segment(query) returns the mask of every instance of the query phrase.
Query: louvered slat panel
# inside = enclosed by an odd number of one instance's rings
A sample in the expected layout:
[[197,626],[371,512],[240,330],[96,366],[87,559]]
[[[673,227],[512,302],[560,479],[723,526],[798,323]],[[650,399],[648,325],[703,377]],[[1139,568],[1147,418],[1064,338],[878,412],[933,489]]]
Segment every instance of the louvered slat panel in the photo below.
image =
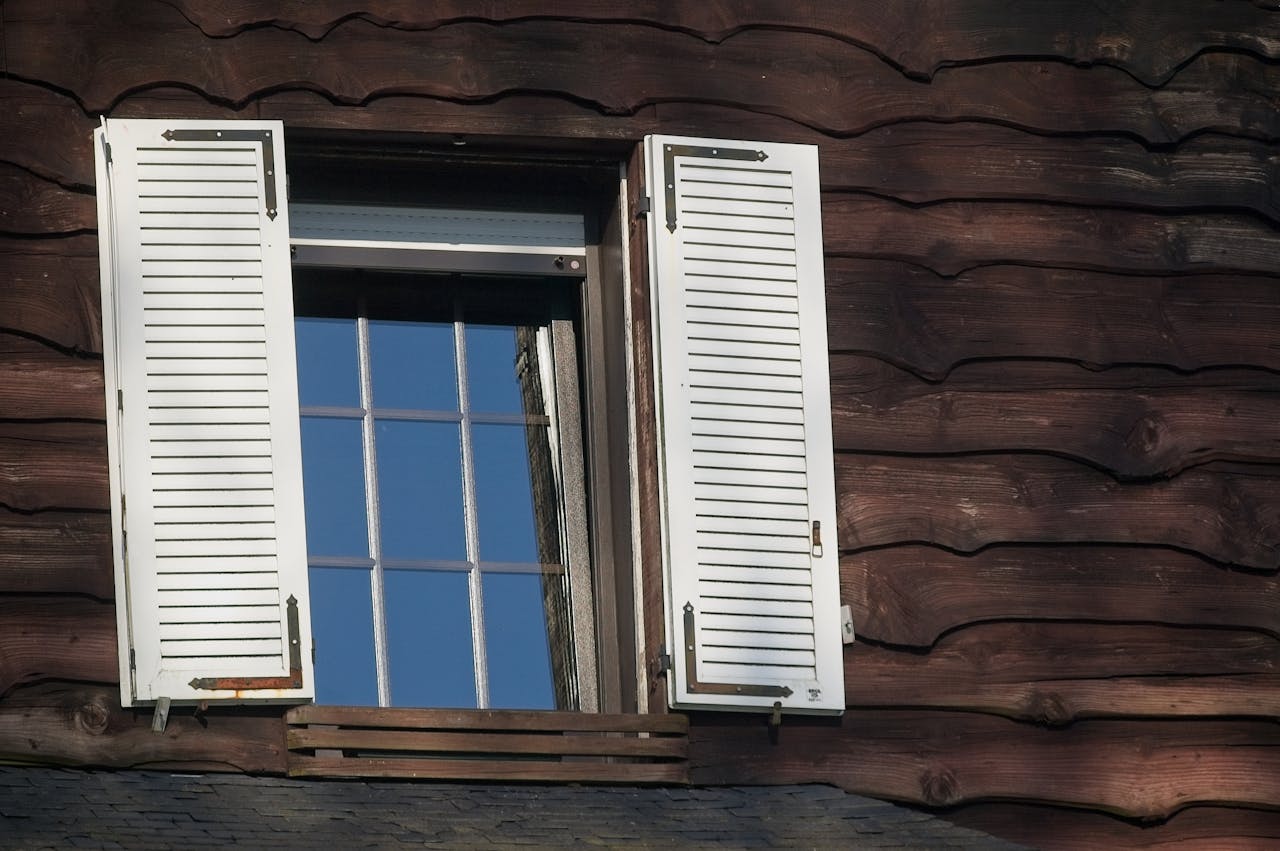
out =
[[[780,705],[793,711],[839,711],[843,706],[830,422],[815,151],[808,147],[666,137],[648,138],[651,267],[659,398],[668,620],[673,646],[686,649],[675,661],[672,701],[677,706],[727,708]],[[821,523],[827,545],[814,545],[813,522]]]
[[[276,122],[115,121],[104,128],[112,159],[106,172],[109,195],[99,211],[110,218],[109,246],[104,247],[104,300],[109,300],[109,399],[119,388],[124,405],[112,427],[114,489],[123,490],[125,541],[118,571],[128,591],[120,628],[135,664],[121,671],[132,686],[124,701],[309,698],[310,671],[290,649],[288,598],[298,601],[299,645],[309,644],[296,388],[294,373],[287,217],[283,208],[283,128]],[[235,686],[210,684],[221,676],[243,681]],[[303,667],[305,688],[291,687]]]

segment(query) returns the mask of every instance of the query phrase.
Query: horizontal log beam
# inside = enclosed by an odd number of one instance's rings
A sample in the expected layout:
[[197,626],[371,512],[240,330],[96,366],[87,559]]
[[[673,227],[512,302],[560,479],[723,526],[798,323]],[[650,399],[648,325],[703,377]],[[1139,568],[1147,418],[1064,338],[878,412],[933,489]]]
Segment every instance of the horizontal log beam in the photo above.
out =
[[684,784],[688,782],[686,765],[682,763],[610,763],[578,761],[561,763],[529,760],[471,759],[454,760],[405,758],[366,758],[304,757],[290,755],[288,776],[351,777],[375,777],[431,780],[448,779],[484,781],[532,781],[550,783],[592,782],[630,784]]
[[1271,432],[1280,418],[1280,374],[1262,371],[1230,370],[1186,376],[1155,368],[1114,368],[1098,372],[1063,363],[979,362],[957,366],[943,383],[928,383],[877,358],[839,354],[831,358],[833,425],[837,450],[937,454],[968,452],[1031,451],[1060,455],[1087,462],[1125,479],[1174,474],[1189,466],[1217,460],[1272,462],[1280,460],[1280,443]]
[[0,505],[23,512],[58,510],[106,510],[110,506],[105,424],[81,423],[11,423],[0,423]]
[[954,709],[990,713],[1037,723],[1061,725],[1085,718],[1136,716],[1217,716],[1273,718],[1280,714],[1280,642],[1274,637],[1236,631],[1105,624],[1055,623],[997,623],[974,626],[946,636],[925,655],[859,643],[845,653],[845,681],[849,707],[906,707]]
[[1147,484],[1122,484],[1109,476],[1073,462],[1042,456],[986,456],[966,458],[896,458],[838,454],[836,461],[837,497],[840,547],[850,550],[904,543],[931,543],[966,553],[999,543],[1094,543],[1166,546],[1192,551],[1217,561],[1270,570],[1280,567],[1280,503],[1274,497],[1280,474],[1275,467],[1249,467],[1214,464],[1188,470],[1172,480]]
[[241,708],[212,708],[196,717],[193,709],[172,709],[164,733],[151,731],[152,711],[121,709],[117,687],[71,685],[52,683],[16,690],[0,703],[0,759],[42,764],[128,768],[285,773],[284,725],[277,708],[274,715],[256,715]]
[[16,420],[91,419],[104,420],[105,404],[103,365],[101,360],[76,357],[56,350],[30,339],[8,334],[0,334],[0,399],[4,400],[3,418]]
[[531,733],[495,733],[471,732],[464,729],[446,731],[318,729],[290,728],[287,734],[287,747],[291,750],[338,749],[368,752],[379,751],[415,752],[433,758],[438,753],[505,754],[522,754],[542,756],[613,756],[664,759],[687,758],[687,743],[684,739],[570,735],[566,736]]
[[971,624],[1002,620],[1077,620],[1143,623],[1255,630],[1280,638],[1280,609],[1274,603],[1280,593],[1278,577],[1227,569],[1193,555],[1164,548],[1090,546],[1056,547],[999,546],[966,556],[933,547],[910,545],[862,551],[841,559],[841,596],[853,606],[858,634],[873,641],[902,646],[929,647],[948,631]]
[[0,162],[0,233],[12,235],[40,235],[77,233],[96,229],[96,210],[94,197],[86,192],[69,190],[48,179],[4,162]]
[[948,821],[1012,841],[1051,851],[1094,851],[1101,848],[1209,848],[1224,851],[1243,851],[1280,846],[1280,811],[1200,805],[1183,811],[1160,823],[1129,821],[1107,815],[1062,808],[1011,803],[972,804],[945,812]]
[[911,262],[944,275],[955,275],[980,266],[1011,264],[1147,274],[1166,274],[1170,272],[1253,272],[1274,275],[1280,253],[1280,230],[1248,214],[1212,213],[1162,214],[1127,210],[1048,206],[1031,202],[967,201],[944,202],[920,208],[876,197],[828,193],[823,199],[824,250],[829,254]]
[[859,794],[936,807],[986,800],[1014,799],[1102,810],[1133,818],[1164,818],[1186,807],[1209,803],[1271,808],[1280,797],[1280,726],[1270,721],[1158,721],[1096,720],[1079,722],[1066,729],[1048,729],[975,713],[849,710],[839,721],[819,722],[790,717],[783,722],[777,745],[771,743],[764,717],[698,715],[691,730],[690,773],[693,784],[827,782]]
[[94,236],[74,236],[65,238],[43,239],[0,238],[0,330],[37,338],[74,351],[102,353],[102,335],[97,240]]
[[67,680],[114,684],[119,682],[119,663],[116,639],[115,605],[78,597],[31,596],[25,597],[0,596],[0,698],[16,687],[46,680]]
[[1134,276],[1075,270],[1003,265],[973,269],[951,280],[914,264],[828,256],[826,265],[829,344],[833,350],[874,354],[928,378],[944,378],[952,367],[967,360],[1005,358],[1059,358],[1093,365],[1150,364],[1193,370],[1213,366],[1252,365],[1280,371],[1280,348],[1274,345],[1275,328],[1280,327],[1280,278],[1230,275]]
[[106,513],[70,512],[46,512],[23,514],[0,509],[0,593],[77,593],[110,601],[114,595],[110,519]]
[[[577,21],[526,20],[498,27],[472,22],[412,32],[357,23],[336,28],[320,41],[308,41],[276,28],[253,28],[227,40],[209,40],[176,9],[148,6],[123,8],[105,18],[87,1],[59,5],[56,12],[36,0],[10,0],[6,5],[9,73],[77,93],[88,111],[105,111],[126,94],[163,82],[204,92],[210,99],[241,104],[292,79],[339,102],[360,103],[385,94],[413,94],[464,101],[488,101],[512,92],[553,92],[614,115],[665,101],[741,102],[745,91],[755,111],[783,116],[835,135],[852,135],[874,126],[927,115],[944,121],[981,120],[1056,133],[1108,132],[1133,135],[1155,143],[1170,143],[1208,129],[1266,139],[1280,138],[1280,121],[1265,93],[1280,87],[1280,68],[1245,56],[1208,52],[1191,60],[1162,88],[1150,91],[1122,70],[1106,66],[1076,67],[1057,61],[1011,61],[947,67],[927,87],[909,79],[867,49],[812,33],[792,30],[747,30],[720,44],[709,44],[677,32],[630,24],[604,27]],[[70,54],[41,47],[59,39],[81,46]],[[790,56],[761,75],[760,56]],[[207,62],[190,63],[191,55],[205,55]]]

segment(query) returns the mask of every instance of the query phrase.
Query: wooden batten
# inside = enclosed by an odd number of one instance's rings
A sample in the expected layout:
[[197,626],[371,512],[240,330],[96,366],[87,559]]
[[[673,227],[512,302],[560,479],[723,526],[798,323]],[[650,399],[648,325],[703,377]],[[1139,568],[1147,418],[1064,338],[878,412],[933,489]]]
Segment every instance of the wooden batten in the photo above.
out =
[[288,775],[477,780],[495,779],[552,782],[649,783],[687,783],[688,719],[678,714],[631,715],[505,710],[450,710],[307,706],[292,708],[287,714]]

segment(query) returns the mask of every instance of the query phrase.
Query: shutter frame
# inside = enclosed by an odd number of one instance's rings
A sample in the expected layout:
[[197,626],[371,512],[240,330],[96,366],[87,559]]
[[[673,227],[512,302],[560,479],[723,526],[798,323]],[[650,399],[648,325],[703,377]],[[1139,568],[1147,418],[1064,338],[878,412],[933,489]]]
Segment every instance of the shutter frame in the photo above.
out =
[[[837,714],[844,710],[843,647],[840,633],[838,555],[817,151],[815,146],[652,135],[645,138],[649,246],[665,615],[672,665],[667,680],[672,707],[729,710],[781,708],[785,712]],[[811,532],[820,523],[821,547],[796,535]]]
[[[173,701],[300,702],[313,698],[302,483],[282,122],[275,121],[105,120],[95,133],[110,477],[122,705],[148,704],[167,696]],[[218,360],[220,349],[241,360]]]

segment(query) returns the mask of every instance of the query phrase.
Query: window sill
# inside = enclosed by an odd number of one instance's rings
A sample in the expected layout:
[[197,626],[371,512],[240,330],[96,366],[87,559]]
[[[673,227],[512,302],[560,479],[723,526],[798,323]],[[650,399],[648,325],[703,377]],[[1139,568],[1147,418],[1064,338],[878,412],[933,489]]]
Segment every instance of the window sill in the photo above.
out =
[[293,708],[285,715],[288,776],[358,777],[555,782],[688,784],[688,720],[681,714],[603,714],[557,711],[381,708],[306,705]]

